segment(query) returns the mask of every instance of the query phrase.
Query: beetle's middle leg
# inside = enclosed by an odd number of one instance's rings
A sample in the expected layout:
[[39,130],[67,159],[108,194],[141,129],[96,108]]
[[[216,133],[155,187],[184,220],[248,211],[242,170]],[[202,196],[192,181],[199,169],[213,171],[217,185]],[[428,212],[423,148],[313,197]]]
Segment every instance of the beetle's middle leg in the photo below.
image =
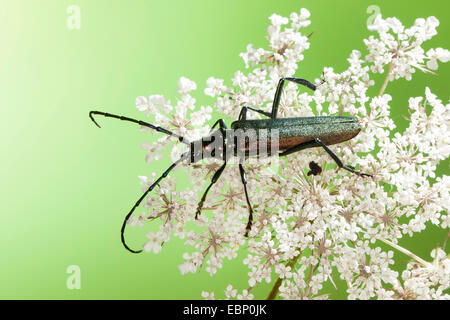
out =
[[246,198],[247,206],[248,204],[249,214],[248,221],[247,223],[245,236],[248,237],[248,233],[250,232],[252,226],[253,220],[253,211],[251,203],[250,204],[247,188],[247,183],[246,174],[243,167],[241,163],[239,165],[240,174],[241,178],[244,188]]
[[239,115],[238,120],[246,120],[247,112],[249,110],[254,111],[258,113],[262,114],[270,118],[271,118],[272,115],[271,112],[267,112],[259,109],[247,106],[244,106],[241,110],[241,111]]
[[259,113],[271,118],[275,119],[277,117],[278,109],[280,102],[284,84],[286,80],[287,81],[293,82],[307,87],[313,90],[316,90],[317,86],[314,84],[304,79],[288,77],[284,77],[279,80],[272,105],[272,111],[268,112],[248,106],[244,106],[241,110],[238,120],[246,120],[246,116],[247,110],[251,110]]
[[272,110],[271,115],[270,117],[274,119],[277,117],[278,109],[281,100],[281,96],[283,89],[283,88],[285,81],[288,81],[296,83],[307,87],[314,91],[316,90],[317,86],[314,84],[304,79],[298,78],[284,77],[279,80],[279,81],[274,97],[272,105]]
[[325,145],[319,138],[314,138],[316,139],[306,142],[302,143],[298,145],[288,149],[283,152],[280,153],[279,156],[286,156],[292,153],[303,150],[309,148],[321,146],[332,158],[336,163],[339,167],[351,172],[359,176],[365,176],[372,177],[372,175],[364,173],[362,173],[349,166],[345,166],[336,154]]

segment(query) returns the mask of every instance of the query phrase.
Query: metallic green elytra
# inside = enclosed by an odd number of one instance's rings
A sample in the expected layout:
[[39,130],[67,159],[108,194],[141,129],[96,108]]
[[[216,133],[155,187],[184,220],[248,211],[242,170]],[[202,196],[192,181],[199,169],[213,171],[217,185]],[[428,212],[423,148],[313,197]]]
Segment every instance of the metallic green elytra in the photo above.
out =
[[244,132],[249,131],[256,132],[257,136],[260,130],[266,130],[270,133],[271,130],[278,130],[279,150],[286,150],[290,148],[306,142],[312,141],[318,137],[325,145],[331,145],[343,142],[351,139],[357,135],[362,129],[359,118],[355,117],[337,116],[318,116],[315,117],[279,118],[274,119],[242,120],[234,121],[230,127],[234,130],[242,129]]

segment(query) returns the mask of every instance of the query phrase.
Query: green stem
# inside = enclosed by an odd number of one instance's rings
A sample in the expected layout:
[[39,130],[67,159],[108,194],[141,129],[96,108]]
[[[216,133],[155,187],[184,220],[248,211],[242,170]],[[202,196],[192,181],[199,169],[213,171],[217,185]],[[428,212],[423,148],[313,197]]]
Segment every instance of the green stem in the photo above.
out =
[[[279,290],[280,285],[281,287],[282,281],[281,277],[278,277],[277,281],[275,283],[266,299],[267,300],[274,300],[278,294]],[[285,265],[288,266],[292,268],[295,265],[302,253],[300,252],[297,256],[293,258],[290,262]]]
[[278,293],[279,287],[280,287],[282,283],[282,279],[279,277],[275,283],[268,296],[267,296],[266,300],[274,300],[276,297]]

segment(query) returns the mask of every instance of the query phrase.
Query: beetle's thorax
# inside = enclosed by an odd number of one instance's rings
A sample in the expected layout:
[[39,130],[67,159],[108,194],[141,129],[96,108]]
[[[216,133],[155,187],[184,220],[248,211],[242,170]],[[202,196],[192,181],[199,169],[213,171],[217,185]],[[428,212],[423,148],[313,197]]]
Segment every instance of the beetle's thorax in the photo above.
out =
[[266,157],[278,154],[278,130],[250,129],[245,130],[237,129],[218,130],[203,138],[191,143],[190,148],[190,161],[194,163],[202,159],[209,158],[214,158],[220,160],[227,161],[233,157],[237,157],[241,159],[246,159],[252,157],[266,158]]

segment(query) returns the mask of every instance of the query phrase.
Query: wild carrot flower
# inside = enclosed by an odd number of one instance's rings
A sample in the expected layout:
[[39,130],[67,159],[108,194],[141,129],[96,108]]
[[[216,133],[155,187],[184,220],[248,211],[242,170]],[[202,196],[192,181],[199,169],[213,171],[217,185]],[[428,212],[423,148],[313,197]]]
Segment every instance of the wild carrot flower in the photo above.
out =
[[[333,151],[346,163],[359,165],[358,170],[372,174],[374,178],[362,178],[342,170],[338,171],[326,153],[320,148],[282,158],[276,172],[262,174],[267,165],[246,164],[249,194],[255,210],[255,222],[247,240],[244,235],[248,212],[243,189],[238,171],[226,168],[220,180],[211,189],[198,220],[194,220],[198,201],[208,181],[221,164],[207,159],[200,164],[182,166],[192,184],[186,190],[177,190],[175,178],[165,179],[143,203],[141,215],[130,218],[129,224],[144,227],[147,220],[157,220],[161,227],[158,232],[150,233],[143,249],[159,253],[162,244],[174,236],[182,239],[192,249],[183,254],[184,261],[179,267],[182,274],[204,270],[212,276],[221,268],[225,259],[235,259],[240,248],[248,252],[243,262],[248,268],[248,287],[240,291],[231,285],[224,289],[224,298],[250,299],[254,297],[251,290],[263,281],[275,283],[268,298],[303,299],[323,299],[329,297],[320,293],[325,282],[334,283],[333,276],[345,280],[348,299],[449,299],[450,259],[442,248],[431,251],[431,259],[425,260],[398,244],[398,239],[424,230],[429,223],[444,229],[449,229],[450,179],[447,175],[436,177],[436,165],[450,155],[450,105],[444,103],[427,87],[408,101],[409,127],[403,132],[391,133],[395,126],[390,110],[391,103],[400,101],[388,94],[388,82],[402,77],[411,81],[416,70],[427,72],[438,69],[438,63],[450,60],[449,50],[441,48],[425,50],[422,46],[437,33],[438,20],[434,17],[420,18],[408,29],[398,19],[378,17],[368,29],[377,32],[364,41],[365,53],[353,49],[348,58],[348,69],[338,74],[331,67],[325,67],[315,82],[325,81],[316,91],[299,93],[297,85],[287,84],[281,99],[278,117],[295,117],[319,115],[352,115],[361,118],[363,129],[360,134],[347,142],[333,146]],[[197,106],[190,92],[197,89],[197,84],[186,78],[181,78],[178,84],[179,99],[174,104],[160,94],[137,98],[136,107],[160,125],[193,141],[209,133],[212,110],[236,120],[242,106],[247,105],[270,111],[277,82],[282,77],[294,76],[299,62],[310,45],[308,36],[302,30],[311,23],[309,10],[301,9],[300,13],[292,13],[289,18],[273,14],[267,32],[268,48],[255,48],[250,43],[242,56],[247,70],[236,72],[230,82],[211,77],[206,82],[205,94],[216,99],[212,106]],[[163,136],[152,144],[144,143],[143,148],[148,151],[147,162],[158,160],[161,150],[171,147],[174,160],[186,147]],[[394,271],[394,256],[400,252],[407,254],[411,259],[403,272]],[[313,160],[323,167],[322,175],[307,176],[308,164]],[[373,73],[388,73],[383,84],[374,83]],[[368,96],[368,88],[375,85],[380,87],[379,95]],[[143,187],[148,186],[156,177],[140,177]],[[217,295],[203,291],[201,295],[208,300]],[[388,245],[392,250],[382,250],[380,244]],[[261,114],[249,113],[249,117],[260,118]]]

